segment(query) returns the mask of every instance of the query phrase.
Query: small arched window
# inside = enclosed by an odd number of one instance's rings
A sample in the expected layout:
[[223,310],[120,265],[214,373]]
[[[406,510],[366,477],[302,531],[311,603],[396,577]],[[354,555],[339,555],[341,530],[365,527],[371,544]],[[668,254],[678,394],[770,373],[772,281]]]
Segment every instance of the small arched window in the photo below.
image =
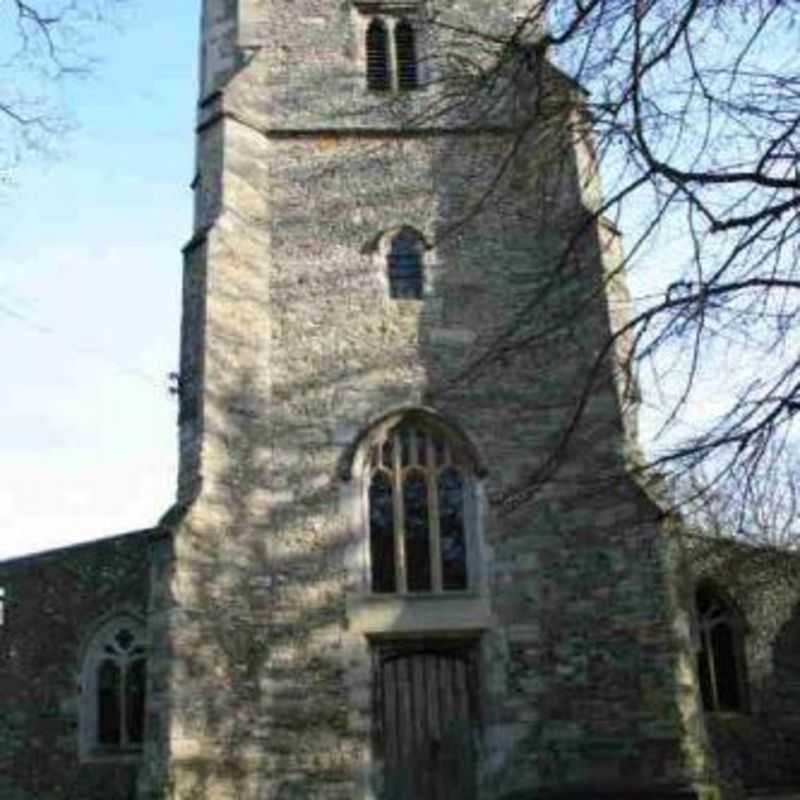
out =
[[411,229],[405,228],[395,235],[391,240],[387,257],[387,265],[390,297],[397,299],[421,299],[423,295],[424,283],[424,242],[421,236]]
[[739,616],[714,587],[703,583],[696,592],[696,603],[699,623],[700,645],[698,656],[698,669],[703,706],[706,711],[736,711],[746,709],[746,689],[744,651],[741,620]]
[[437,593],[466,590],[471,582],[468,563],[468,519],[470,471],[467,460],[454,440],[442,429],[411,415],[386,428],[374,437],[369,447],[367,499],[372,591],[378,593],[432,592]]
[[398,88],[398,90],[412,90],[418,88],[418,71],[415,32],[411,24],[406,20],[400,20],[394,30]]
[[87,651],[83,669],[81,708],[81,748],[85,757],[136,754],[141,750],[144,736],[146,674],[146,652],[143,627],[133,618],[125,616],[105,624],[94,637]]
[[366,38],[367,84],[369,89],[377,91],[386,91],[391,89],[391,77],[389,63],[389,54],[387,30],[383,22],[376,18],[371,21],[367,29]]

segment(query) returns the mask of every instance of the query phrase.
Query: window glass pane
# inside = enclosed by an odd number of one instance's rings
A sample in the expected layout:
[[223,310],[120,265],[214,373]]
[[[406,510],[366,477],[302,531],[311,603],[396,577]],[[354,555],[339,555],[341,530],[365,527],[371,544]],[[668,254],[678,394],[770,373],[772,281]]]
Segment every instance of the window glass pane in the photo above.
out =
[[708,711],[714,710],[714,701],[710,675],[709,654],[704,646],[698,655],[698,670],[701,693],[703,708]]
[[145,707],[145,690],[146,678],[145,659],[139,659],[129,665],[126,678],[126,707],[127,739],[130,744],[142,744],[143,738]]
[[447,458],[447,453],[445,440],[438,436],[432,436],[436,467],[445,465]]
[[373,20],[368,27],[366,42],[367,68],[367,85],[370,90],[384,91],[391,88],[391,84],[389,72],[387,38],[386,30],[381,20]]
[[459,472],[451,467],[440,473],[438,484],[440,539],[441,548],[443,589],[448,590],[463,590],[467,588],[466,546],[464,527],[464,487],[463,480]]
[[418,428],[415,432],[416,445],[417,451],[416,456],[418,464],[423,467],[431,466],[428,463],[428,437],[426,431]]
[[424,474],[412,470],[405,477],[403,483],[404,524],[407,583],[408,591],[431,591],[430,551],[427,486]]
[[403,20],[397,26],[395,30],[395,39],[398,74],[398,87],[402,90],[414,89],[418,87],[418,75],[416,49],[415,34],[413,28],[407,21]]
[[393,463],[393,436],[389,436],[383,444],[382,447],[382,465],[389,469],[392,469]]
[[741,704],[738,680],[734,633],[728,624],[716,624],[710,632],[711,646],[713,650],[717,692],[718,710],[735,710],[740,708]]
[[120,696],[120,670],[116,663],[110,660],[104,660],[99,666],[97,676],[97,738],[98,744],[108,746],[119,746],[121,733],[120,726],[121,709]]
[[392,241],[388,259],[388,268],[390,288],[390,296],[394,298],[402,298],[421,299],[423,292],[423,280],[422,247],[418,239],[413,233],[404,231],[396,236]]
[[392,484],[389,475],[383,471],[376,471],[370,483],[369,496],[371,574],[372,592],[396,592],[395,563],[394,519]]

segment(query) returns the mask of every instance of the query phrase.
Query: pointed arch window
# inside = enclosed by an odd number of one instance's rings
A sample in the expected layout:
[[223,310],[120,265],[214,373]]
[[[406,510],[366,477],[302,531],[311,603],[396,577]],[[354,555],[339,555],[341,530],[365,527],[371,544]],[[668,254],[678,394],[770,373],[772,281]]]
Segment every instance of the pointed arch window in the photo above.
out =
[[466,590],[472,581],[469,565],[469,540],[470,470],[466,458],[446,431],[419,418],[407,417],[374,437],[369,449],[368,516],[371,590],[375,593],[441,593]]
[[81,706],[81,749],[85,757],[112,757],[138,754],[142,748],[144,737],[146,674],[146,651],[143,628],[134,618],[124,617],[104,625],[93,639],[87,651],[83,671]]
[[741,618],[716,588],[708,584],[702,584],[696,592],[696,603],[699,623],[700,645],[698,656],[698,670],[703,706],[706,711],[746,711],[747,689],[745,673],[745,662]]
[[399,299],[419,299],[423,298],[424,282],[424,257],[425,245],[421,236],[411,228],[404,228],[391,239],[387,256],[387,266],[390,298]]

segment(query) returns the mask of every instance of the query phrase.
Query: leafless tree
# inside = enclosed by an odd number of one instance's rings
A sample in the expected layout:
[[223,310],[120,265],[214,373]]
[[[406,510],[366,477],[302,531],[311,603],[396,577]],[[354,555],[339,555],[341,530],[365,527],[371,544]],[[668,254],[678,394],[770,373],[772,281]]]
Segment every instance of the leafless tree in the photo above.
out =
[[709,478],[701,467],[678,480],[675,491],[683,516],[691,530],[701,536],[736,539],[749,544],[796,551],[800,549],[800,473],[797,455],[782,443],[773,440],[761,455],[760,464],[754,465],[741,461],[715,480]]
[[[707,460],[714,475],[735,468],[738,481],[742,470],[764,464],[769,441],[787,439],[800,404],[800,356],[798,351],[800,191],[800,52],[796,46],[799,0],[527,0],[511,25],[459,27],[442,11],[432,21],[459,45],[441,55],[435,73],[443,83],[433,102],[412,120],[424,126],[432,116],[475,117],[501,105],[503,95],[524,80],[535,83],[528,115],[516,115],[521,143],[545,116],[592,128],[597,165],[605,186],[602,197],[587,212],[584,230],[609,217],[629,234],[619,272],[625,271],[637,289],[629,314],[598,354],[598,366],[615,351],[624,355],[623,374],[641,374],[652,386],[666,387],[659,426],[662,445],[650,452],[651,466],[692,468]],[[528,325],[499,337],[487,359],[531,343],[547,334]],[[714,404],[696,431],[678,438],[676,424],[698,400]],[[593,387],[591,380],[574,400],[573,418],[577,420]],[[578,236],[567,242],[554,270],[566,266]],[[560,99],[581,107],[578,115],[554,111]],[[520,320],[533,318],[542,294],[531,299]],[[636,272],[645,268],[648,280],[639,282]]]
[[100,22],[112,19],[116,7],[122,5],[126,0],[0,0],[0,178],[27,152],[49,150],[68,127],[69,114],[65,108],[61,94],[64,79],[85,76],[93,66],[90,50],[90,37]]

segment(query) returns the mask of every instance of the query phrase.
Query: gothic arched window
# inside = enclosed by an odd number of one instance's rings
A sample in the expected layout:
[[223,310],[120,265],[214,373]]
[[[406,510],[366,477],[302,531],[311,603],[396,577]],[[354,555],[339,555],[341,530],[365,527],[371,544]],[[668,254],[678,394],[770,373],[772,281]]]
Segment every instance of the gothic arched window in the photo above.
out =
[[408,416],[374,436],[369,448],[367,501],[370,554],[371,590],[376,593],[441,592],[466,590],[470,584],[468,518],[470,469],[461,449],[444,429],[430,424],[421,417]]
[[387,256],[387,266],[390,297],[397,299],[421,299],[423,295],[424,283],[424,242],[421,236],[412,229],[404,228],[391,239]]
[[397,82],[399,90],[410,90],[418,88],[418,71],[415,32],[410,22],[402,20],[397,23],[394,30],[395,42],[395,49],[397,72]]
[[391,77],[390,73],[388,39],[386,28],[382,20],[376,18],[371,21],[367,29],[366,40],[367,83],[369,90],[384,91],[391,89]]
[[703,706],[706,711],[736,711],[746,709],[746,689],[744,651],[741,620],[739,616],[714,587],[703,583],[696,592],[696,604],[699,623],[700,645],[698,656],[698,669]]
[[81,704],[81,750],[86,757],[134,754],[141,750],[144,737],[146,674],[146,652],[143,627],[131,617],[124,616],[105,624],[92,639],[84,661]]

